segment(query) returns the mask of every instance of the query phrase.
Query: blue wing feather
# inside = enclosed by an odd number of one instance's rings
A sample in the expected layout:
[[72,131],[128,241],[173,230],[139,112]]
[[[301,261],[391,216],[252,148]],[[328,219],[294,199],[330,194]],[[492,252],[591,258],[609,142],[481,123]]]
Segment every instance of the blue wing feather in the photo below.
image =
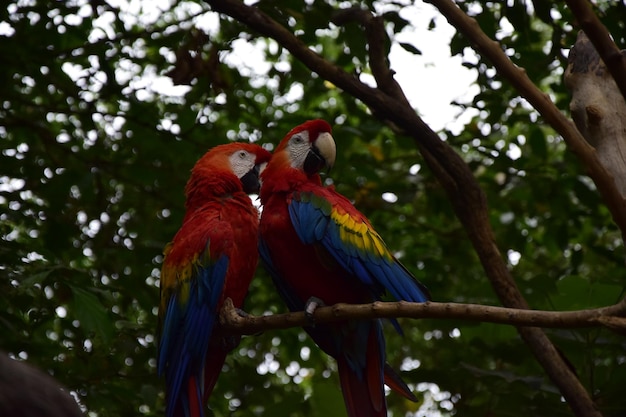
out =
[[[168,403],[176,404],[183,386],[190,377],[195,377],[197,382],[198,398],[201,399],[204,390],[203,373],[208,346],[216,320],[218,302],[221,297],[228,268],[229,260],[227,256],[221,256],[215,261],[210,261],[206,255],[194,266],[192,276],[189,282],[188,294],[183,294],[180,287],[172,293],[168,302],[162,328],[161,342],[159,348],[158,374],[162,374],[166,367],[170,370],[167,374],[167,385],[172,388],[168,390]],[[171,406],[168,417],[173,415],[175,408]],[[186,401],[182,401],[183,406],[187,406]],[[206,251],[208,256],[208,244]]]
[[[293,195],[289,205],[289,212],[292,223],[302,242],[306,244],[321,243],[341,266],[371,288],[378,299],[384,290],[388,290],[395,299],[416,302],[424,302],[430,299],[427,289],[413,277],[411,273],[402,266],[385,247],[384,243],[372,228],[367,224],[366,236],[338,222],[332,215],[332,207],[329,201],[322,196],[309,192],[300,192]],[[361,225],[362,221],[352,218],[357,223]],[[342,233],[350,237],[342,239]],[[384,253],[378,252],[382,246]]]

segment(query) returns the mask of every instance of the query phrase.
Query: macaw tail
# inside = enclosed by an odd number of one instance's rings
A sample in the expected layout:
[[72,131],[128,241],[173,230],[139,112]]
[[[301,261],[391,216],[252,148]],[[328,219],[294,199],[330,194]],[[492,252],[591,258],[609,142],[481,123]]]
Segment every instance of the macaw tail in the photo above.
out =
[[182,396],[176,405],[171,409],[167,409],[166,417],[205,417],[204,408],[216,384],[228,351],[218,349],[210,350],[204,369],[204,392],[201,392],[202,388],[197,378],[192,377],[188,380],[186,394]]
[[204,417],[202,397],[200,391],[196,378],[190,378],[188,386],[188,404],[186,404],[188,407],[187,411],[187,416],[192,417]]
[[418,402],[418,400],[407,385],[390,365],[386,363],[384,370],[384,378],[385,384],[393,390],[409,400],[414,402]]
[[376,328],[369,332],[365,361],[365,367],[357,370],[345,355],[341,355],[337,360],[341,386],[347,411],[349,417],[387,417],[387,412],[383,381],[384,352],[381,352],[381,346],[376,336]]
[[[338,364],[340,381],[347,413],[349,417],[386,417],[387,414],[383,391],[382,398],[379,392],[377,395],[372,395],[371,388],[367,381],[363,381],[357,374],[350,369],[348,363]],[[382,383],[379,383],[380,387],[378,389],[382,388]]]
[[204,417],[202,398],[199,385],[196,377],[190,377],[187,382],[186,387],[187,387],[186,392],[181,394],[176,401],[168,401],[166,409],[166,417]]
[[205,405],[206,404],[216,384],[228,352],[227,350],[219,349],[211,349],[207,356],[207,359],[204,370],[204,392],[203,397]]

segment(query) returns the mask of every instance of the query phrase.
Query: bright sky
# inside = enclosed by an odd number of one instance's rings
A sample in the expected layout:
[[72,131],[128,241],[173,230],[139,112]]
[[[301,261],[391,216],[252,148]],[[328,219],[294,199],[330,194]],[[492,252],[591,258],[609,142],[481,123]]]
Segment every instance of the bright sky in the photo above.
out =
[[[395,42],[392,47],[390,57],[392,69],[396,72],[396,80],[400,83],[411,103],[417,110],[427,124],[435,131],[446,128],[457,134],[476,112],[475,110],[462,111],[459,107],[450,105],[451,101],[469,102],[478,92],[478,87],[472,84],[476,78],[475,71],[468,69],[462,65],[463,60],[476,62],[475,56],[470,53],[462,57],[451,57],[448,44],[455,31],[432,5],[419,2],[402,8],[401,16],[413,23],[397,36],[397,41],[413,44],[423,55],[415,55],[405,50]],[[238,40],[233,42],[234,52],[222,58],[224,62],[237,67],[246,74],[254,73],[262,76],[270,70],[269,64],[264,63],[264,52],[245,40]],[[169,8],[169,0],[157,0],[150,2],[138,0],[108,0],[111,4],[127,12],[130,22],[137,21],[152,22],[159,18],[159,9],[164,10]],[[188,87],[174,87],[168,78],[153,74],[143,79],[141,83],[147,91],[170,96],[182,95]],[[217,14],[207,13],[195,19],[195,26],[208,32],[216,31],[218,24]],[[200,11],[199,6],[189,2],[187,13],[192,14]],[[290,95],[292,99],[298,99],[302,92],[296,89]],[[374,84],[373,79],[362,75],[362,81]],[[428,30],[429,22],[435,18],[435,29]],[[106,28],[106,17],[102,16],[102,26]],[[386,6],[382,5],[379,12]]]
[[[464,60],[476,62],[476,57],[471,55],[451,57],[448,44],[455,31],[432,5],[421,3],[405,7],[401,12],[401,16],[413,23],[397,37],[397,41],[412,44],[421,51],[423,55],[415,55],[402,48],[397,42],[392,45],[390,56],[391,67],[396,73],[395,77],[403,89],[409,100],[429,126],[436,131],[446,128],[457,134],[477,111],[462,111],[459,107],[450,105],[451,101],[468,102],[478,93],[478,87],[472,84],[476,79],[476,72],[461,65]],[[224,60],[230,64],[266,72],[270,68],[256,63],[263,60],[263,53],[248,43],[242,41],[236,44],[235,52]],[[434,17],[436,24],[433,30],[428,31],[428,25]],[[362,77],[363,81],[374,85],[373,77]]]
[[[468,102],[479,92],[478,86],[472,84],[477,78],[476,72],[461,65],[463,61],[477,62],[475,55],[470,55],[451,57],[448,44],[454,33],[454,29],[430,4],[418,3],[403,9],[401,16],[413,23],[411,28],[406,28],[398,37],[398,41],[414,44],[422,53],[421,57],[410,53],[396,43],[392,46],[390,60],[392,69],[396,71],[396,79],[402,87],[413,106],[432,129],[437,131],[445,127],[457,134],[477,111],[467,111],[461,114],[460,107],[450,105],[451,101]],[[432,31],[428,30],[429,21],[435,17],[435,27]]]
[[[476,78],[475,72],[462,66],[463,60],[476,62],[476,57],[471,52],[462,57],[451,57],[448,44],[454,30],[433,6],[420,2],[410,3],[401,10],[401,16],[413,23],[397,36],[397,41],[413,44],[423,55],[415,55],[406,51],[396,42],[392,46],[390,58],[392,68],[396,73],[396,79],[403,88],[409,100],[430,127],[437,131],[445,127],[457,134],[477,111],[473,110],[462,112],[460,108],[449,104],[453,101],[468,102],[478,91],[478,87],[472,84]],[[129,26],[139,23],[151,24],[157,21],[164,11],[171,9],[170,0],[107,0],[112,6],[120,9],[125,23]],[[269,69],[269,64],[264,64],[263,51],[243,40],[233,42],[234,51],[222,60],[228,64],[235,65],[242,70],[260,75],[260,82]],[[143,72],[142,78],[133,80],[133,88],[140,99],[146,99],[153,94],[167,96],[182,96],[189,88],[184,86],[173,86],[170,78],[149,72]],[[88,39],[92,42],[103,37],[111,38],[115,37],[111,25],[113,15],[107,12],[96,18],[93,25],[97,28]],[[194,23],[197,27],[208,32],[217,31],[219,22],[216,13],[206,13],[195,18]],[[86,0],[74,0],[79,7],[76,15],[67,16],[64,23],[70,25],[79,23],[83,18],[91,18],[91,8]],[[201,12],[201,5],[186,1],[177,11],[181,18]],[[65,65],[64,70],[77,81],[83,69],[75,66]],[[0,35],[13,33],[8,22],[0,22]],[[384,1],[376,4],[378,13],[389,7]],[[126,75],[118,71],[120,77],[135,78],[132,70]],[[302,93],[296,89],[290,97],[297,100]],[[362,81],[374,84],[373,79],[363,74]],[[436,28],[428,30],[429,22],[434,18]]]

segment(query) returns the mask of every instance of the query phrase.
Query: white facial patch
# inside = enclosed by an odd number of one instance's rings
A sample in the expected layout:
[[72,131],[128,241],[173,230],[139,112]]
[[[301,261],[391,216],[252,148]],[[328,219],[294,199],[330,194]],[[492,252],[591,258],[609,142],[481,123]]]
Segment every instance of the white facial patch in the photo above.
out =
[[239,178],[241,178],[251,170],[255,166],[256,155],[248,152],[244,150],[240,150],[233,153],[229,158],[229,160],[232,172]]
[[288,149],[291,162],[291,166],[294,168],[300,169],[304,166],[304,162],[311,147],[309,140],[309,131],[303,131],[293,135],[289,141]]

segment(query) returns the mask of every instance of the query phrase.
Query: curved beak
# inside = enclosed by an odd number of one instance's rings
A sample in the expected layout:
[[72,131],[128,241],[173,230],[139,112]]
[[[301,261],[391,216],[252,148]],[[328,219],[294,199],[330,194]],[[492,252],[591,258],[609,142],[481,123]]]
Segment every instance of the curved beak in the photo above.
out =
[[335,142],[331,134],[327,132],[322,132],[313,143],[306,157],[304,164],[304,171],[309,175],[320,172],[324,168],[330,169],[334,165],[336,157],[336,147]]
[[261,171],[265,167],[266,163],[256,165],[249,171],[244,175],[240,178],[244,192],[248,194],[258,194],[260,187],[260,183],[259,176]]

